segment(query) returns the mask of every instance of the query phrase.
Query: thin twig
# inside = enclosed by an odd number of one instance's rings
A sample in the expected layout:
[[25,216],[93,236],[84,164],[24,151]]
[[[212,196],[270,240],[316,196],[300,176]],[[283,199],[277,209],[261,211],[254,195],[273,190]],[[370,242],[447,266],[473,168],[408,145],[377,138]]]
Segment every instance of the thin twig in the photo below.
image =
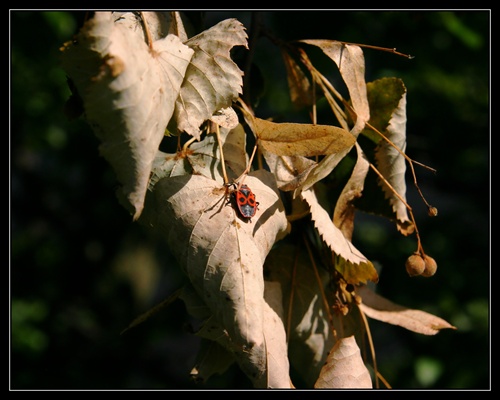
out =
[[229,183],[226,171],[224,155],[223,150],[223,146],[222,141],[220,135],[220,129],[218,124],[216,124],[216,135],[220,152],[220,156],[222,169],[224,182],[224,185],[227,185]]
[[298,260],[299,246],[296,246],[295,251],[295,256],[293,265],[292,270],[291,285],[288,309],[287,318],[286,334],[287,342],[288,344],[291,329],[291,325],[293,309],[293,302],[294,296],[296,289],[296,282],[297,268]]
[[147,22],[144,12],[140,12],[140,15],[141,19],[145,32],[147,43],[150,50],[154,49],[153,48],[153,42],[152,38]]
[[365,327],[371,353],[375,375],[375,388],[379,389],[378,374],[378,369],[376,360],[375,349],[373,344],[373,340],[370,329],[369,324],[363,311],[358,307],[359,311]]
[[165,307],[169,305],[181,295],[182,288],[177,290],[164,300],[132,321],[127,328],[126,328],[119,334],[122,334],[136,326],[142,323],[160,311]]
[[379,177],[392,191],[406,207],[410,215],[411,220],[413,223],[417,240],[417,244],[418,248],[422,255],[425,254],[422,247],[419,233],[415,218],[414,217],[412,209],[410,206],[402,197],[384,177],[372,163],[368,163],[370,167]]
[[349,42],[339,41],[340,43],[349,45],[353,45],[361,47],[373,49],[392,53],[410,59],[416,58],[415,57],[408,54],[403,54],[405,53],[398,52],[396,48],[387,48],[371,45],[362,44],[354,43]]

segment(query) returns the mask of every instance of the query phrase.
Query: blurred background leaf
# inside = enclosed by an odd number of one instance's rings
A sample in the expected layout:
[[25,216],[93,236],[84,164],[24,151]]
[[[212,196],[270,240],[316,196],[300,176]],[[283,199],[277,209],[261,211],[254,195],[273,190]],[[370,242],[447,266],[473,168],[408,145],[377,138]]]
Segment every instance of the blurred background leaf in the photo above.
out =
[[[11,389],[132,389],[250,388],[250,383],[236,367],[210,379],[205,386],[195,385],[188,377],[200,342],[189,332],[190,319],[181,300],[172,302],[164,311],[123,335],[119,334],[136,317],[174,292],[184,280],[165,245],[136,225],[114,196],[117,184],[110,168],[98,153],[98,141],[83,119],[68,120],[63,111],[70,92],[59,62],[59,47],[75,33],[83,22],[85,12],[11,11],[10,154],[11,237],[10,250]],[[397,303],[438,315],[458,328],[429,337],[370,320],[379,369],[394,388],[459,389],[488,389],[490,384],[490,130],[489,97],[490,11],[422,11],[395,12],[299,11],[262,12],[261,18],[282,39],[331,39],[388,47],[416,57],[412,60],[365,48],[366,81],[395,76],[402,79],[408,90],[407,152],[411,158],[437,169],[436,175],[416,166],[418,182],[428,201],[440,210],[437,218],[430,219],[408,175],[408,199],[416,216],[424,248],[438,262],[438,274],[428,279],[408,278],[403,263],[416,247],[415,237],[401,238],[393,225],[380,218],[360,213],[357,217],[353,241],[381,269],[377,292]],[[266,39],[259,39],[254,66],[261,96],[257,112],[260,117],[277,116],[289,122],[307,122],[307,113],[292,112],[282,59],[277,49]],[[191,21],[200,31],[232,16],[251,29],[251,12],[188,12]],[[327,108],[319,106],[318,121],[325,124],[332,122]]]

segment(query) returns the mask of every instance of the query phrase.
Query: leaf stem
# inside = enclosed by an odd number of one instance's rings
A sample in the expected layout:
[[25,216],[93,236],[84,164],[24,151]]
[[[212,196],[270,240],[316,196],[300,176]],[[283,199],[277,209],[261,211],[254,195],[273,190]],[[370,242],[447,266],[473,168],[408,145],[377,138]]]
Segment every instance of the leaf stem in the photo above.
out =
[[152,38],[147,22],[144,12],[140,12],[141,19],[144,29],[148,46],[150,50],[153,50],[153,42]]
[[297,246],[295,248],[295,254],[294,261],[292,269],[291,286],[287,316],[286,335],[288,344],[291,329],[291,325],[293,309],[293,301],[297,284],[296,280],[297,270],[298,258],[298,254],[301,247]]
[[406,54],[399,52],[398,52],[396,48],[386,48],[378,46],[372,45],[353,43],[349,42],[339,41],[341,43],[345,45],[353,45],[361,47],[373,49],[392,53],[410,59],[412,59],[416,57],[409,55],[411,54]]
[[130,323],[128,327],[123,330],[120,335],[142,323],[160,311],[165,307],[169,305],[178,298],[181,293],[182,288],[178,289],[168,297],[161,302],[150,309],[136,318]]
[[224,155],[223,150],[223,146],[222,141],[220,135],[220,129],[218,124],[214,124],[216,125],[216,129],[215,130],[218,143],[218,145],[220,152],[222,171],[223,173],[224,185],[228,185],[228,179],[226,171]]
[[368,163],[370,167],[379,177],[393,192],[398,198],[406,207],[410,215],[410,218],[413,223],[417,240],[417,245],[419,250],[424,254],[418,229],[414,215],[411,207],[393,187],[384,177],[372,163]]
[[363,321],[368,339],[371,354],[373,363],[373,367],[375,376],[375,388],[379,389],[378,370],[376,359],[375,350],[373,343],[373,340],[370,329],[369,324],[365,315],[363,311],[358,307],[361,317]]

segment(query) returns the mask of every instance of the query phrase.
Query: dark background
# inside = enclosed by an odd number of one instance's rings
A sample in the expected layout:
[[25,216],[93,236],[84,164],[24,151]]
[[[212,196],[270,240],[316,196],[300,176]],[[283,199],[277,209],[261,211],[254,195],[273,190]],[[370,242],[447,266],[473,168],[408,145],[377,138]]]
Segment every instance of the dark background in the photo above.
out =
[[[114,194],[117,186],[113,172],[98,152],[98,141],[83,119],[69,120],[62,111],[70,93],[59,60],[59,47],[76,33],[83,20],[83,12],[43,12],[11,11],[10,157],[10,389],[149,389],[250,388],[247,378],[235,367],[199,387],[188,379],[199,342],[188,332],[189,322],[183,303],[178,299],[143,324],[121,335],[121,331],[137,316],[173,293],[184,280],[164,244],[146,233],[119,204]],[[416,247],[415,237],[404,238],[385,220],[361,214],[357,221],[354,240],[358,248],[381,268],[377,291],[394,302],[438,315],[458,328],[427,337],[396,327],[370,320],[380,372],[395,389],[490,389],[490,113],[489,100],[491,12],[487,11],[438,12],[434,11],[322,11],[266,12],[262,16],[269,29],[282,39],[332,39],[392,48],[415,57],[412,61],[386,52],[365,49],[366,81],[393,76],[403,79],[407,88],[407,152],[411,158],[438,170],[436,174],[416,166],[418,182],[427,200],[440,210],[437,218],[426,218],[426,209],[408,176],[408,199],[414,210],[425,250],[438,261],[438,273],[432,278],[408,278],[403,264]],[[267,39],[261,39],[254,63],[262,65],[264,94],[257,110],[262,116],[279,115],[291,121],[297,116],[290,113],[281,56]],[[194,26],[208,28],[224,18],[236,17],[250,30],[251,12],[190,12]]]

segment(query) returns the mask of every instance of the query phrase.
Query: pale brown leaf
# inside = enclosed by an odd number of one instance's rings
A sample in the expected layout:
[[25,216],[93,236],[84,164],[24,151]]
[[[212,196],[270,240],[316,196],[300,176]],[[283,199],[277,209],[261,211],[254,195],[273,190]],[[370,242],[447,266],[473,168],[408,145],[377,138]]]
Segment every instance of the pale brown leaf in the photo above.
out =
[[314,104],[314,98],[311,83],[293,57],[292,58],[286,50],[282,50],[282,54],[287,74],[287,78],[290,96],[293,106],[297,109]]
[[[205,136],[202,141],[192,143],[187,151],[173,154],[168,154],[161,151],[158,151],[153,164],[149,186],[149,190],[152,191],[156,183],[162,178],[182,175],[197,174],[205,176],[216,181],[223,181],[222,165],[220,161],[220,150],[219,143],[215,133]],[[241,175],[246,168],[248,160],[248,156],[245,151],[246,133],[241,125],[237,125],[234,129],[230,130],[225,128],[220,128],[220,137],[222,148],[226,158],[225,162],[227,174],[230,180],[235,179]]]
[[276,123],[258,118],[254,118],[251,125],[254,132],[258,139],[258,143],[262,148],[271,153],[282,156],[313,156],[334,154],[342,151],[347,148],[351,148],[355,141],[354,136],[344,129],[335,126],[291,123]]
[[280,284],[277,282],[270,282],[266,281],[264,296],[265,300],[264,307],[264,333],[267,358],[267,369],[266,388],[292,388],[289,373],[290,369],[288,357],[288,353],[287,338],[284,325],[284,312],[282,302],[282,296]]
[[336,63],[349,92],[351,103],[357,117],[355,125],[350,132],[356,137],[361,131],[370,117],[370,110],[367,97],[367,93],[365,77],[365,67],[364,56],[361,48],[357,45],[345,44],[341,42],[333,40],[302,40],[302,42],[319,47],[326,55]]
[[235,19],[226,19],[211,28],[188,40],[184,43],[195,52],[186,72],[186,76],[182,86],[180,94],[175,104],[174,120],[169,126],[176,125],[178,131],[184,131],[198,139],[200,138],[200,125],[220,109],[229,107],[242,91],[242,77],[243,73],[233,61],[230,56],[230,50],[235,46],[242,46],[247,47],[247,37],[244,26]]
[[372,389],[373,386],[369,372],[364,363],[358,346],[353,335],[337,341],[329,354],[326,362],[322,369],[319,377],[314,386],[317,389]]
[[[234,343],[232,339],[222,327],[217,322],[215,318],[206,315],[203,300],[194,292],[187,287],[182,296],[190,313],[200,318],[208,318],[196,334],[206,340],[202,340],[202,346],[197,356],[196,364],[191,373],[200,381],[204,381],[215,373],[223,372],[233,361],[237,361],[243,371],[255,372],[253,362],[264,362],[260,376],[252,376],[251,379],[256,387],[263,388],[291,388],[286,335],[283,323],[283,310],[281,302],[281,291],[277,282],[265,282],[265,287],[263,309],[263,328],[264,342],[263,346],[247,349],[243,352]],[[264,356],[258,356],[261,351],[265,352]]]
[[180,13],[179,12],[169,11],[162,12],[158,11],[133,11],[135,12],[127,11],[123,12],[119,11],[112,12],[115,22],[118,22],[128,29],[133,30],[142,35],[144,42],[147,42],[148,38],[143,26],[146,24],[148,28],[151,39],[155,41],[165,37],[169,34],[172,34],[180,38],[181,42],[183,42],[187,39]]
[[338,199],[335,207],[333,219],[334,225],[338,227],[346,239],[351,240],[354,228],[354,218],[356,208],[353,203],[356,199],[360,197],[362,193],[365,179],[369,169],[369,163],[358,143],[356,142],[357,160],[349,180],[344,187]]
[[319,270],[321,283],[318,282],[305,251],[299,252],[297,248],[287,243],[283,243],[272,251],[266,260],[266,270],[270,272],[268,279],[280,284],[283,295],[282,299],[289,338],[289,354],[290,362],[295,371],[299,372],[301,377],[309,387],[313,386],[326,359],[328,351],[334,343],[334,337],[329,325],[329,319],[320,296],[320,286],[328,287],[329,275],[325,270]]
[[238,117],[236,113],[232,107],[224,108],[217,111],[210,119],[213,122],[224,128],[231,129],[235,128],[239,122]]
[[[251,187],[259,203],[259,209],[251,222],[242,220],[234,207],[228,205],[223,184],[199,175],[187,175],[160,179],[154,187],[154,201],[147,203],[147,207],[152,207],[151,219],[144,222],[153,227],[164,237],[180,265],[184,266],[186,274],[199,296],[209,308],[213,316],[214,322],[227,337],[224,341],[244,371],[257,386],[267,385],[272,377],[267,370],[269,359],[265,327],[266,309],[264,302],[263,262],[274,243],[286,234],[288,226],[283,206],[278,196],[276,185],[271,174],[265,171],[257,171],[246,177],[245,182]],[[272,356],[281,359],[278,355]]]
[[423,311],[407,308],[394,303],[377,294],[364,285],[357,290],[358,295],[362,298],[362,302],[359,306],[361,310],[369,317],[375,319],[405,328],[414,332],[426,335],[435,335],[442,329],[457,329],[443,319]]
[[[345,279],[349,282],[354,284],[364,282],[368,279],[377,282],[378,276],[371,262],[343,235],[341,231],[333,222],[326,210],[320,205],[313,189],[309,189],[301,192],[301,196],[311,208],[311,216],[315,227],[324,241],[335,254],[341,257],[349,263],[342,272]],[[359,268],[354,267],[359,264]]]
[[262,148],[262,153],[271,172],[275,175],[279,189],[283,191],[289,191],[294,190],[302,186],[309,173],[317,164],[316,162],[308,158],[301,156],[279,156],[269,152]]
[[[153,161],[164,134],[165,128],[174,110],[174,105],[187,67],[193,53],[191,49],[181,43],[178,37],[170,35],[153,42],[151,51],[144,39],[143,31],[139,22],[125,18],[118,18],[108,12],[96,12],[93,18],[87,21],[76,37],[74,42],[67,43],[63,49],[62,59],[63,67],[76,86],[84,104],[85,116],[101,141],[100,152],[112,166],[122,186],[121,190],[135,219],[141,214]],[[131,23],[135,23],[135,29],[131,29]]]
[[191,370],[190,374],[196,383],[205,383],[212,375],[221,374],[227,371],[227,370],[235,361],[234,356],[224,347],[215,341],[212,340],[202,339],[194,367]]
[[288,352],[291,365],[294,371],[298,372],[308,387],[313,387],[326,360],[328,353],[338,337],[354,335],[361,340],[363,336],[364,330],[361,320],[357,312],[350,312],[346,315],[334,311],[334,306],[338,300],[336,293],[332,290],[331,273],[324,268],[320,268],[316,271],[304,247],[283,243],[272,250],[266,260],[265,267],[268,279],[279,284],[283,295],[282,299],[288,336],[289,347]]
[[297,197],[300,193],[302,191],[308,190],[313,187],[313,185],[320,181],[329,175],[351,150],[352,146],[347,148],[346,148],[338,153],[329,155],[325,157],[318,163],[317,163],[305,173],[301,180],[301,185],[296,189],[294,193],[294,197]]
[[407,207],[394,192],[394,190],[404,199],[406,199],[406,181],[405,177],[406,169],[406,160],[401,153],[406,151],[406,89],[401,81],[403,91],[384,93],[386,97],[393,97],[399,94],[397,106],[393,109],[389,123],[386,129],[383,133],[392,143],[382,140],[377,147],[375,154],[378,170],[391,185],[392,189],[380,179],[379,182],[393,210],[396,215],[398,230],[405,235],[413,234],[414,226],[408,217]]

